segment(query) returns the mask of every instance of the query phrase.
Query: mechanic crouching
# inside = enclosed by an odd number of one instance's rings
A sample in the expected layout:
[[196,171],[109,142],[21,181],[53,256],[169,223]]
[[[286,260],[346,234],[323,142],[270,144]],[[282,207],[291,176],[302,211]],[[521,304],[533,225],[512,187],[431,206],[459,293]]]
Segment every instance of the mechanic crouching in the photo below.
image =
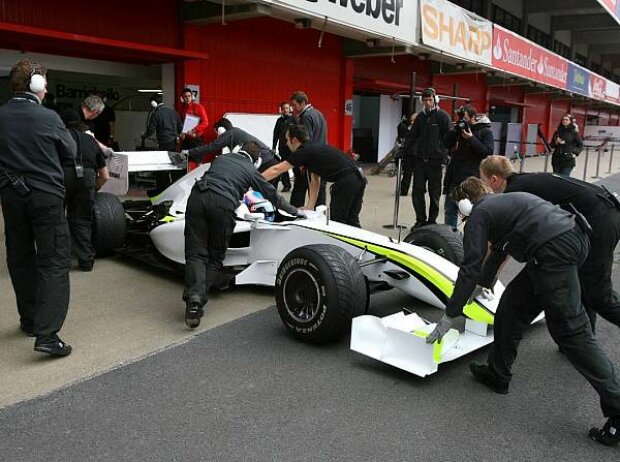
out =
[[469,176],[479,176],[479,168],[481,160],[493,153],[494,143],[493,133],[490,129],[491,123],[486,115],[478,116],[476,110],[471,106],[465,106],[458,109],[459,119],[446,136],[444,141],[447,148],[452,154],[451,160],[446,170],[443,186],[445,197],[445,223],[456,230],[458,223],[458,206],[450,197],[456,187]]
[[[588,317],[581,302],[578,268],[587,258],[589,247],[589,225],[582,215],[573,215],[531,193],[521,192],[493,194],[491,188],[478,178],[470,177],[457,187],[453,196],[462,215],[468,217],[464,232],[464,247],[465,253],[452,296],[446,306],[446,312],[427,339],[429,343],[442,338],[449,329],[455,317],[460,316],[466,303],[481,287],[483,292],[492,290],[500,267],[508,255],[527,265],[506,287],[495,316],[493,351],[516,350],[524,324],[528,325],[544,309],[548,331],[574,367],[586,378],[599,394],[603,414],[609,418],[603,429],[592,428],[589,434],[594,440],[607,445],[616,445],[620,440],[620,382],[615,374],[614,367],[594,337]],[[471,364],[470,369],[476,380],[498,393],[507,394],[511,377],[510,363],[497,368],[495,362],[490,361],[490,365]],[[489,241],[491,250],[485,261]]]
[[361,211],[366,184],[366,179],[354,160],[343,152],[334,147],[324,144],[310,144],[307,129],[302,125],[295,125],[289,127],[286,133],[287,144],[291,152],[287,160],[279,163],[263,172],[263,176],[268,180],[272,180],[293,167],[303,167],[312,175],[309,187],[308,201],[305,208],[311,210],[316,206],[319,195],[321,181],[333,182],[331,189],[330,216],[332,220],[353,226],[360,227],[359,215]]
[[259,162],[261,149],[254,143],[245,143],[239,152],[217,157],[204,175],[192,188],[187,204],[185,215],[185,288],[183,298],[186,303],[185,321],[188,327],[193,328],[199,326],[210,288],[222,267],[229,241],[235,227],[235,211],[246,192],[251,188],[260,192],[278,208],[294,215],[301,215],[299,211],[278,194],[273,186],[265,180],[257,170],[255,165]]
[[79,269],[86,272],[92,271],[94,265],[95,251],[92,242],[92,217],[95,193],[109,178],[109,174],[102,149],[94,137],[85,133],[89,128],[81,119],[77,111],[73,109],[66,109],[61,116],[77,146],[77,155],[75,160],[64,161],[63,166],[66,192],[65,199],[67,216],[72,242],[72,251],[77,256]]
[[70,293],[69,277],[70,257],[69,231],[63,205],[65,191],[62,164],[63,159],[74,160],[76,155],[76,145],[57,113],[41,105],[47,86],[45,67],[24,59],[13,66],[7,79],[14,96],[0,108],[0,193],[4,220],[8,270],[15,293],[22,331],[27,335],[36,337],[34,350],[55,356],[68,356],[73,349],[57,336],[67,316]]

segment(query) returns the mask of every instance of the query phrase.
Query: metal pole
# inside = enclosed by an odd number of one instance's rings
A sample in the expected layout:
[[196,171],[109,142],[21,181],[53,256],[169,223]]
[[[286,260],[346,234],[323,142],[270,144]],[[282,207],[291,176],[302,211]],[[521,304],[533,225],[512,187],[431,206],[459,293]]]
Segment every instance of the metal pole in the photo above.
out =
[[591,177],[592,178],[597,178],[595,179],[602,178],[599,176],[600,162],[602,152],[602,148],[599,147],[597,151],[597,157],[596,172],[595,176]]
[[397,177],[395,191],[395,199],[393,217],[393,223],[389,224],[383,225],[383,228],[390,229],[395,229],[406,228],[406,225],[398,225],[399,216],[400,194],[401,183],[402,169],[402,160],[399,156],[396,160],[397,162]]
[[583,174],[582,180],[585,181],[586,181],[587,172],[589,157],[589,147],[586,147],[586,156]]
[[609,162],[609,167],[607,173],[610,174],[612,170],[612,166],[614,149],[615,145],[613,143],[611,146]]
[[549,153],[545,153],[545,159],[544,168],[544,172],[547,173],[548,169],[549,155],[550,155]]

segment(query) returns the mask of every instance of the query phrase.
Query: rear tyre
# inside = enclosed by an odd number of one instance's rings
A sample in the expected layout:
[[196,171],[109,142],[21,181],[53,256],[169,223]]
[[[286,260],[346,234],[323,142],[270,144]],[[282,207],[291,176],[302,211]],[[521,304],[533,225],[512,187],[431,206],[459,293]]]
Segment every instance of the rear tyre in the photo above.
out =
[[458,266],[462,264],[464,253],[462,239],[461,235],[457,232],[453,231],[449,225],[433,224],[414,229],[405,237],[404,241],[411,244],[425,248],[443,257]]
[[301,341],[318,344],[334,342],[342,338],[349,330],[352,318],[365,312],[368,300],[368,292],[365,279],[358,263],[352,255],[338,246],[321,244],[304,246],[291,251],[284,259],[278,269],[275,288],[277,309],[281,319],[290,332]]
[[126,229],[126,221],[125,212],[122,203],[114,194],[100,192],[95,195],[93,211],[93,218],[92,241],[97,257],[103,257],[111,255],[115,249],[122,247],[125,239]]

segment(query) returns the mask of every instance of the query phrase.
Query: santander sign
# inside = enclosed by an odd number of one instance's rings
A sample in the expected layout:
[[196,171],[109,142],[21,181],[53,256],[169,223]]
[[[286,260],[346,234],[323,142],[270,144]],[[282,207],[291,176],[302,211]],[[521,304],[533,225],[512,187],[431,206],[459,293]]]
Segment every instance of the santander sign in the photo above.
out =
[[567,88],[568,70],[568,61],[498,26],[494,26],[493,47],[492,51],[493,59],[493,67],[529,79],[563,89]]

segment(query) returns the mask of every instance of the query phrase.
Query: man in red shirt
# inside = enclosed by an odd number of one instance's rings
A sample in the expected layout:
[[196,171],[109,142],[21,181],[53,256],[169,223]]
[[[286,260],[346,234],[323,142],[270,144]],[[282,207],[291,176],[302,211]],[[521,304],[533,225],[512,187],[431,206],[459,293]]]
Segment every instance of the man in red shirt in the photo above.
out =
[[182,149],[190,149],[202,145],[202,136],[209,124],[206,112],[202,105],[194,101],[194,96],[191,89],[185,87],[182,92],[181,98],[183,105],[181,113],[181,117],[184,121],[187,115],[190,115],[199,118],[198,124],[191,130],[186,133],[182,133],[180,136],[182,140]]

